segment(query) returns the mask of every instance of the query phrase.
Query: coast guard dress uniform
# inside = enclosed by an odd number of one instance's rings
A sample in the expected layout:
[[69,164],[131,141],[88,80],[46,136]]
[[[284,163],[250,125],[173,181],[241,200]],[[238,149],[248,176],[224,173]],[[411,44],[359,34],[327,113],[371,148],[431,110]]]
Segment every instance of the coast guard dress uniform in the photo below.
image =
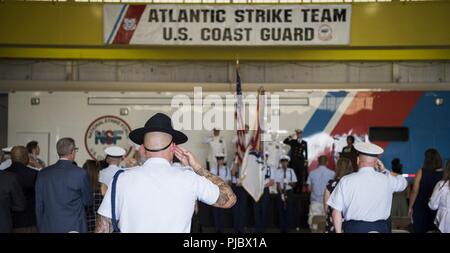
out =
[[[109,186],[115,174],[120,170],[122,170],[122,168],[115,164],[110,164],[107,168],[103,169],[99,172],[99,182],[109,188]],[[123,148],[116,146],[107,147],[104,151],[107,157],[119,158],[119,159],[123,157],[124,156],[126,152]]]
[[227,147],[224,138],[219,135],[218,136],[214,136],[207,138],[204,142],[204,144],[208,144],[208,153],[207,160],[209,168],[206,169],[210,169],[217,166],[216,160],[216,156],[219,154],[223,154],[224,155],[224,159],[226,162],[227,158]]
[[264,233],[267,226],[268,221],[269,207],[270,196],[269,183],[274,183],[275,179],[275,175],[274,171],[267,161],[269,158],[269,152],[265,152],[266,165],[265,166],[262,174],[264,178],[265,185],[263,193],[258,202],[253,201],[253,206],[255,222],[255,228],[257,233]]
[[[327,203],[331,207],[342,212],[344,217],[343,230],[346,233],[361,233],[374,232],[389,233],[390,229],[388,220],[392,203],[393,193],[403,191],[407,186],[407,181],[400,175],[394,176],[389,173],[382,173],[371,167],[362,167],[356,172],[343,177],[331,195]],[[359,153],[368,156],[377,156],[383,153],[383,149],[374,144],[366,143],[357,143],[355,146]]]
[[[267,165],[271,168],[273,172],[273,176],[275,176],[275,172],[279,165],[280,158],[284,155],[284,151],[281,146],[283,145],[281,144],[276,141],[267,141],[269,142],[264,142],[264,149],[269,155],[267,159]],[[271,194],[277,194],[277,188],[276,184],[274,184],[268,188]]]
[[[277,202],[279,214],[280,222],[280,229],[282,233],[286,233],[292,225],[292,214],[294,206],[293,195],[293,188],[289,183],[297,183],[297,178],[295,172],[292,168],[285,168],[281,167],[277,172],[275,176],[275,181],[277,184],[279,189],[278,202]],[[281,157],[280,161],[289,161],[290,157],[285,155]]]
[[[295,173],[298,178],[299,182],[296,186],[296,192],[301,192],[304,183],[305,183],[307,175],[308,153],[308,145],[306,141],[299,138],[294,139],[291,135],[285,139],[283,143],[290,146],[289,154],[291,159],[289,166],[294,169]],[[300,130],[295,130],[299,135],[303,132]]]
[[[216,167],[211,167],[211,168],[210,172],[215,175],[219,176],[223,181],[227,183],[231,183],[231,171],[227,166],[223,165],[219,166],[219,160],[223,161],[225,156],[223,153],[216,155],[217,162],[216,163]],[[214,224],[216,228],[216,232],[221,233],[225,232],[224,231],[225,210],[223,208],[213,207]]]
[[267,164],[272,168],[276,168],[278,167],[281,156],[283,156],[283,150],[281,146],[282,144],[279,143],[275,141],[271,141],[267,142],[264,142],[264,145],[265,143],[264,149],[269,155],[267,158]]

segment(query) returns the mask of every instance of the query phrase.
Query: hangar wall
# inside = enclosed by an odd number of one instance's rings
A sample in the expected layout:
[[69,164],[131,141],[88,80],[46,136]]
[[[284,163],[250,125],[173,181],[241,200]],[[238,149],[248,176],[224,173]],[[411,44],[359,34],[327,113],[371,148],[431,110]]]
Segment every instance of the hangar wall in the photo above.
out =
[[[142,91],[172,90],[185,90],[192,91],[192,86],[201,85],[206,90],[215,90],[230,91],[234,90],[235,74],[235,63],[231,62],[143,61],[61,61],[39,60],[0,60],[0,91],[23,90],[83,90],[87,85],[91,85],[89,90]],[[291,88],[314,89],[346,88],[371,89],[402,89],[406,88],[415,89],[448,89],[450,80],[450,62],[445,61],[433,62],[290,62],[249,62],[243,61],[240,65],[240,73],[243,83],[243,90],[256,90],[260,85],[264,85],[267,89],[280,91]]]
[[[0,92],[8,92],[8,145],[14,145],[33,132],[49,138],[47,143],[48,163],[56,160],[54,145],[58,138],[69,135],[76,139],[78,145],[82,146],[86,126],[100,115],[119,115],[120,105],[109,106],[89,105],[86,100],[90,97],[158,96],[162,93],[147,93],[153,91],[185,92],[200,84],[206,91],[223,92],[235,90],[235,59],[241,60],[240,69],[244,91],[253,91],[262,85],[270,91],[281,91],[287,93],[284,89],[303,89],[301,93],[293,93],[297,98],[308,97],[308,104],[284,108],[281,116],[282,128],[289,132],[296,128],[303,128],[313,112],[329,90],[404,90],[450,90],[450,33],[446,32],[450,21],[450,2],[372,3],[354,3],[350,46],[325,47],[168,47],[106,46],[102,44],[102,4],[62,3],[35,3],[5,2],[0,5]],[[157,111],[171,112],[172,108],[165,106],[149,106],[129,105],[130,114],[125,117],[133,128],[142,125],[149,115]],[[199,141],[209,134],[203,131],[188,131],[189,137],[195,141],[186,145],[204,155],[207,148]],[[76,161],[80,164],[89,155],[82,149]],[[31,105],[29,100],[34,97],[40,98],[40,105]],[[225,138],[231,140],[233,132],[224,132]],[[230,153],[233,146],[229,141],[228,146]]]

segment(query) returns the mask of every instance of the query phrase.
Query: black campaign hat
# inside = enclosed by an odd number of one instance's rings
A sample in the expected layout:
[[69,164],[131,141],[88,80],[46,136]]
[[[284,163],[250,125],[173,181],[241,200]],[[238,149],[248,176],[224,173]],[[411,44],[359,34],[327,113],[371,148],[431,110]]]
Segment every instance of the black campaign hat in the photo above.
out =
[[188,140],[187,136],[183,133],[174,129],[173,130],[171,118],[166,115],[162,113],[158,113],[153,116],[146,122],[144,127],[136,129],[130,132],[129,137],[133,142],[139,145],[143,144],[144,137],[146,133],[153,132],[163,132],[171,135],[173,139],[171,140],[176,144],[180,144],[184,143]]

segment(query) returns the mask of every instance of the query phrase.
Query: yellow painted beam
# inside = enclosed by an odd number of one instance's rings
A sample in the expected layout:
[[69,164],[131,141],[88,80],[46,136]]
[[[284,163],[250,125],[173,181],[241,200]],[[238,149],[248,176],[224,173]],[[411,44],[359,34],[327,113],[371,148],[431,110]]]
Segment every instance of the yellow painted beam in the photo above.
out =
[[[103,13],[103,5],[99,3],[78,3],[62,2],[58,3],[38,2],[7,2],[0,2],[0,44],[26,45],[91,46],[103,46],[103,29],[102,25]],[[409,2],[367,3],[354,3],[352,9],[351,46],[363,47],[380,46],[441,46],[450,45],[450,34],[448,26],[450,22],[450,0],[441,2]]]
[[330,48],[326,49],[308,48],[275,47],[271,48],[251,47],[247,48],[201,47],[166,47],[144,48],[125,48],[121,47],[107,48],[102,47],[98,48],[66,48],[54,47],[50,48],[42,47],[0,47],[0,58],[41,59],[87,59],[110,60],[201,60],[234,60],[238,59],[242,60],[261,61],[281,61],[285,60],[292,61],[396,61],[408,60],[410,61],[419,60],[450,60],[450,47],[420,48],[372,48],[368,49],[346,48]]
[[51,3],[29,2],[0,2],[0,57],[5,58],[68,59],[135,60],[234,60],[238,58],[244,60],[346,61],[359,60],[377,61],[392,60],[449,60],[450,36],[448,25],[450,21],[450,1],[444,2],[406,2],[384,3],[353,3],[352,19],[351,46],[342,47],[206,47],[194,47],[178,46],[164,47],[122,46],[115,47],[103,45],[102,16],[102,4],[86,3]]
[[102,25],[103,10],[101,4],[52,3],[43,2],[4,2],[0,4],[0,44],[41,45],[101,45],[103,36],[102,34],[103,30]]
[[351,46],[425,46],[450,45],[450,30],[448,26],[450,23],[450,1],[444,2],[408,2],[386,3],[361,3],[353,4],[352,11],[352,25]]

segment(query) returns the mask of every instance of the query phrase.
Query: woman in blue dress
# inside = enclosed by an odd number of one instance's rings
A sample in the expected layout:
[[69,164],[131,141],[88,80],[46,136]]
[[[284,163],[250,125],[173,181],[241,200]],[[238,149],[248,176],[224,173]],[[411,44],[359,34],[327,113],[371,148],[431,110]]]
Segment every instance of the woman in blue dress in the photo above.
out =
[[415,233],[425,233],[432,230],[437,230],[434,221],[436,215],[436,211],[429,209],[428,203],[435,186],[438,181],[442,180],[443,176],[442,160],[439,152],[435,149],[428,149],[425,153],[425,158],[423,168],[417,171],[412,192],[411,193],[408,214],[413,225],[413,229]]

